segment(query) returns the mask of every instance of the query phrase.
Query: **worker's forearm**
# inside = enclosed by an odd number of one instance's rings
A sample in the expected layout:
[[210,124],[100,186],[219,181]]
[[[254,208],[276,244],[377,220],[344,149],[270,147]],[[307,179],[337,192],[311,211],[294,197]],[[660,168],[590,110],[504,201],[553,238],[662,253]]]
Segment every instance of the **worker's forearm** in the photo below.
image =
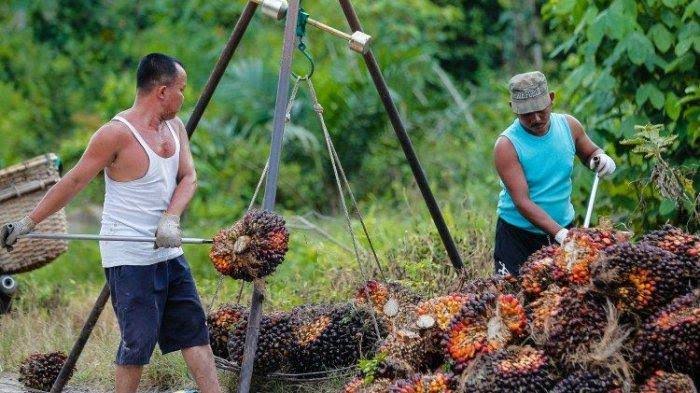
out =
[[167,213],[179,216],[182,214],[193,197],[196,191],[197,185],[195,176],[187,176],[182,178],[175,189],[169,206],[166,211]]
[[67,205],[71,199],[83,189],[87,183],[73,178],[67,175],[47,191],[46,194],[29,215],[34,222],[38,224]]
[[556,234],[562,227],[547,214],[544,210],[528,199],[516,205],[519,212],[529,221],[550,235],[555,236]]

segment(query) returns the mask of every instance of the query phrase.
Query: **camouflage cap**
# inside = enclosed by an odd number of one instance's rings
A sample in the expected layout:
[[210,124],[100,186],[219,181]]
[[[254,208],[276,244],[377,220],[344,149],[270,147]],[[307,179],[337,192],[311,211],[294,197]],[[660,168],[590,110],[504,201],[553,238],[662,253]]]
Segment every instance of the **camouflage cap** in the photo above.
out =
[[551,103],[546,78],[540,71],[528,72],[529,73],[518,74],[512,77],[509,82],[509,88],[511,99],[511,107],[515,114],[522,114],[544,110]]

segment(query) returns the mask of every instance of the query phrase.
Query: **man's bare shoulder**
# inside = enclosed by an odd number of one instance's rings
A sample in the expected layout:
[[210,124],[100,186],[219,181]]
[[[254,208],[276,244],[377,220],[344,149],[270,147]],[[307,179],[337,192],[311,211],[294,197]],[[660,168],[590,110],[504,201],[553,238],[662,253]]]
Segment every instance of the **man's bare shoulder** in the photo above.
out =
[[172,122],[176,129],[179,135],[187,135],[186,127],[184,123],[179,116],[175,116],[172,121]]
[[494,154],[497,156],[510,155],[515,153],[514,147],[512,143],[508,137],[502,135],[497,138],[494,148]]
[[111,120],[103,125],[92,135],[92,142],[107,143],[113,144],[116,147],[121,145],[129,137],[129,130],[123,123],[113,120]]
[[574,137],[575,138],[579,136],[583,133],[585,132],[583,126],[580,121],[573,116],[568,114],[564,114],[565,117]]

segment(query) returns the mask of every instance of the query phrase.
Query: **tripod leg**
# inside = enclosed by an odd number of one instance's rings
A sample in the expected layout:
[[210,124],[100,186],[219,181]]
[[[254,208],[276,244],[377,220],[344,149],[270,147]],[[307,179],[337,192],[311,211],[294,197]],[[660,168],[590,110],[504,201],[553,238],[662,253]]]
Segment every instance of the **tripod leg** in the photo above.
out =
[[105,283],[83,327],[79,337],[75,343],[66,361],[60,371],[57,379],[52,386],[50,393],[58,393],[62,392],[65,385],[68,381],[70,375],[73,370],[82,351],[89,338],[110,295],[109,286]]
[[[463,263],[438,205],[431,190],[425,174],[414,150],[410,139],[406,131],[396,107],[391,97],[390,92],[377,61],[370,48],[363,56],[367,67],[399,141],[433,220],[452,263],[456,270],[461,270]],[[350,0],[338,0],[352,31],[363,31],[360,22]]]

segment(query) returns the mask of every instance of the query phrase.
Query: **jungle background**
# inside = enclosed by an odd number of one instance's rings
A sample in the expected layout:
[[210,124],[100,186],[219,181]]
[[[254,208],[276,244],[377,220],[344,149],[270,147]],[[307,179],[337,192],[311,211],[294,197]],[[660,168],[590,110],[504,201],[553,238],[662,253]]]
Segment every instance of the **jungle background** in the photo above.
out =
[[[354,3],[366,31],[375,37],[373,48],[470,275],[489,275],[496,201],[500,187],[491,159],[495,137],[515,119],[508,106],[507,82],[512,74],[538,69],[548,76],[550,89],[556,92],[555,110],[577,116],[593,140],[615,159],[619,170],[599,186],[593,223],[603,217],[638,234],[668,222],[698,232],[700,165],[700,0],[529,0],[525,1],[409,0],[359,0]],[[182,120],[187,119],[244,5],[243,1],[203,0],[138,2],[131,0],[49,0],[38,2],[11,0],[0,3],[0,168],[50,151],[59,154],[67,171],[76,163],[92,133],[117,112],[132,105],[135,91],[135,70],[140,57],[155,50],[180,58],[189,74]],[[309,27],[307,42],[316,62],[314,81],[331,133],[381,261],[390,277],[428,294],[455,277],[408,166],[361,58],[347,49],[344,43]],[[240,217],[249,205],[268,154],[282,37],[282,25],[257,14],[191,141],[200,187],[182,222],[186,236],[211,236]],[[301,91],[285,134],[277,206],[292,227],[292,243],[286,260],[269,279],[270,294],[264,309],[289,309],[302,303],[348,299],[361,281],[377,272],[377,268],[358,270],[321,132],[307,94]],[[15,276],[21,286],[11,314],[0,316],[0,372],[13,373],[27,353],[60,349],[68,352],[104,280],[96,243],[72,242],[68,252],[45,268]],[[108,306],[80,361],[72,383],[107,390],[113,385],[112,362],[119,336],[113,314]],[[217,276],[202,246],[185,248],[205,306],[236,300],[241,283],[227,279],[217,294]],[[67,209],[71,233],[98,232],[104,183],[100,175]],[[192,385],[180,356],[155,354],[154,365],[146,369],[142,388],[160,390]],[[581,225],[594,174],[579,163],[575,167],[572,199]],[[336,1],[302,2],[312,17],[345,30],[347,25]],[[307,66],[297,52],[294,68],[301,71]],[[243,286],[242,303],[250,299],[250,287]],[[634,127],[662,123],[662,130]],[[367,240],[362,240],[363,257],[369,255]],[[359,262],[371,268],[370,257]]]

